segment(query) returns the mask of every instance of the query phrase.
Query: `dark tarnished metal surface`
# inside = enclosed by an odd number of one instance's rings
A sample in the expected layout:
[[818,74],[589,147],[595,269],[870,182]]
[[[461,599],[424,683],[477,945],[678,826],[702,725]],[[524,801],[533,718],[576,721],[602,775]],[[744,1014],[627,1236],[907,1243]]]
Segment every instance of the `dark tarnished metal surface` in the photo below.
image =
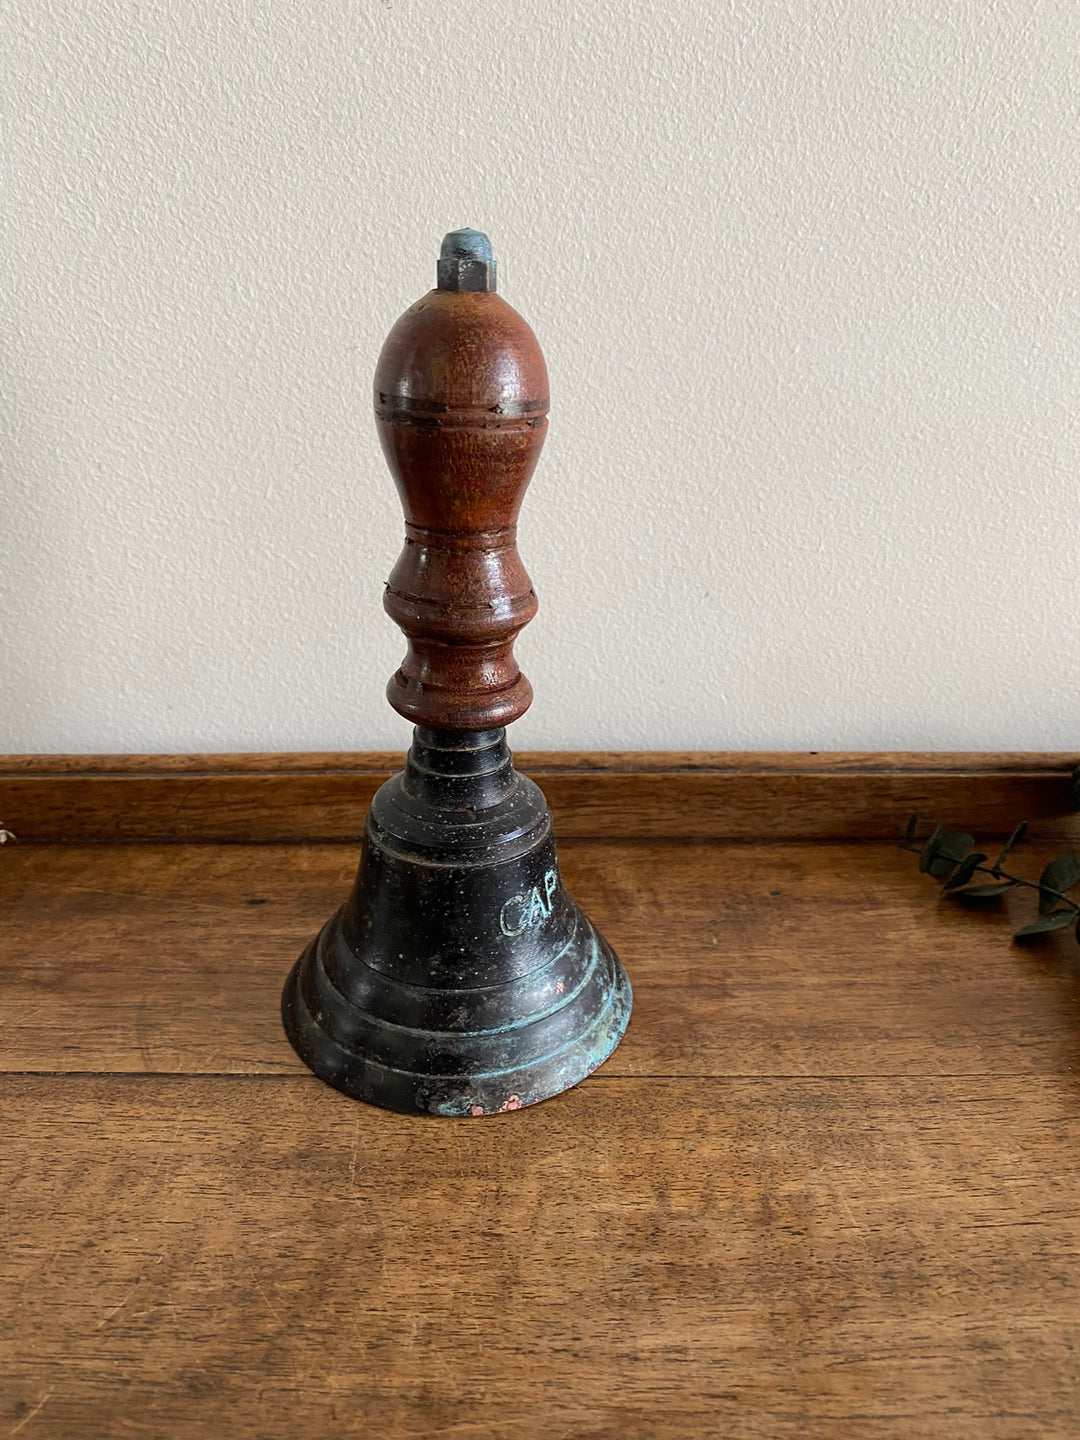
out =
[[372,803],[354,893],[306,950],[291,975],[282,1001],[285,1026],[296,1051],[325,1081],[358,1098],[400,1111],[475,1116],[519,1108],[558,1093],[589,1075],[615,1048],[629,1017],[631,991],[618,958],[562,888],[549,809],[536,784],[515,772],[503,731],[452,733],[417,730],[405,771],[384,784]]
[[448,233],[443,240],[437,267],[437,289],[453,291],[496,291],[497,268],[488,236],[469,227]]

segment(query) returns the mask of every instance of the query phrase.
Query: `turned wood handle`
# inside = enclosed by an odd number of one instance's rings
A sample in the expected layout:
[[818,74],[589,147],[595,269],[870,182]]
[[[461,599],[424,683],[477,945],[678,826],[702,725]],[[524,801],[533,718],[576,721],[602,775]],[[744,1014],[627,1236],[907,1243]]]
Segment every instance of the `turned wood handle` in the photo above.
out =
[[474,231],[457,231],[444,238],[438,270],[439,285],[406,311],[387,336],[374,374],[375,408],[380,439],[404,508],[406,545],[389,577],[384,608],[407,635],[408,654],[386,689],[392,707],[416,725],[450,730],[481,730],[503,726],[523,714],[532,700],[531,688],[512,655],[514,639],[537,610],[536,596],[516,548],[516,520],[548,426],[548,382],[543,355],[530,327],[495,291],[495,266],[487,238]]

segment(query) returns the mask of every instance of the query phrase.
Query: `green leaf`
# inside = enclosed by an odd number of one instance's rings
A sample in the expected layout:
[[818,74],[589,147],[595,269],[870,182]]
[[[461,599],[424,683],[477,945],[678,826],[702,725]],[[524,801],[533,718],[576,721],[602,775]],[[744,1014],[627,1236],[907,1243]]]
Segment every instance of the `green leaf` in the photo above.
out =
[[946,835],[946,828],[942,825],[937,825],[926,842],[920,855],[919,870],[923,874],[929,871],[932,862],[935,857],[937,844]]
[[910,817],[907,826],[905,836],[905,843],[910,844],[915,838],[917,832],[919,820],[918,812],[914,812]]
[[1044,915],[1050,912],[1060,899],[1060,893],[1067,891],[1080,880],[1080,862],[1074,854],[1069,852],[1055,858],[1044,870],[1039,878],[1040,891],[1039,906],[1039,913]]
[[997,859],[995,868],[1000,868],[1017,843],[1023,839],[1027,831],[1027,822],[1020,822],[1004,844]]
[[946,891],[954,890],[968,883],[977,869],[988,857],[984,854],[973,851],[964,858],[943,886]]
[[974,844],[973,836],[962,832],[948,832],[938,843],[935,849],[935,854],[929,865],[929,873],[936,878],[942,878],[948,875],[970,852]]
[[1004,883],[981,884],[959,891],[957,898],[965,900],[974,900],[993,899],[1016,887],[1019,882],[1011,880]]
[[1013,938],[1019,940],[1062,929],[1076,921],[1078,913],[1075,909],[1064,909],[1055,911],[1024,927],[1015,934]]

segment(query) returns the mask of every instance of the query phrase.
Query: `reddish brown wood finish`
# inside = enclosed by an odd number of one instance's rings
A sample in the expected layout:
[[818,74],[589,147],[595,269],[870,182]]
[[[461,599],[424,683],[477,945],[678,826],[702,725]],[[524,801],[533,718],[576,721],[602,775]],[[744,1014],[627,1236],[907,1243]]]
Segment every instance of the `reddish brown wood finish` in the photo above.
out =
[[390,577],[383,605],[410,641],[407,657],[388,685],[389,703],[412,723],[435,728],[477,730],[502,726],[524,714],[533,695],[511,652],[515,636],[536,612],[536,597],[516,548],[516,523],[521,502],[545,438],[549,383],[542,354],[529,325],[495,292],[432,291],[401,316],[384,344],[375,375],[375,407],[381,443],[402,501],[406,523],[405,547]]
[[8,1440],[751,1440],[1077,1440],[1080,1430],[1080,1207],[1076,1181],[1080,1112],[1080,983],[1071,936],[1028,951],[1007,943],[1031,902],[1007,898],[999,915],[952,907],[893,845],[814,843],[568,842],[559,848],[565,879],[631,961],[636,1013],[625,1041],[597,1075],[557,1099],[477,1124],[429,1123],[354,1104],[305,1073],[278,1028],[275,955],[289,956],[348,885],[356,854],[342,845],[0,846],[0,1436]]
[[[758,840],[898,840],[912,811],[973,832],[981,843],[1006,836],[1020,818],[1029,822],[1031,836],[1065,847],[1080,844],[1080,817],[1070,797],[1070,777],[1078,757],[1067,753],[931,753],[519,752],[516,767],[539,782],[553,811],[560,837]],[[24,842],[358,840],[374,793],[404,762],[401,752],[171,755],[0,755],[0,823]]]

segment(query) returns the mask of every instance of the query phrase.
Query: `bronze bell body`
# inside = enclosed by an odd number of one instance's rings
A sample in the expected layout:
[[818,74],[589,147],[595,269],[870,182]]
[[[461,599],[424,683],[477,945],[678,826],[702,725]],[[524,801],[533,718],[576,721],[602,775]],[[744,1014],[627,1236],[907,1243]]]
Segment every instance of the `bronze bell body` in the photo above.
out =
[[385,341],[375,375],[375,407],[381,442],[405,510],[406,539],[383,602],[408,639],[408,655],[388,686],[389,703],[416,726],[405,770],[382,786],[371,805],[353,894],[302,954],[286,983],[281,1007],[287,1035],[300,1057],[323,1080],[357,1098],[402,1112],[473,1116],[502,1112],[549,1098],[583,1079],[609,1056],[627,1027],[631,1002],[630,984],[616,955],[567,894],[560,876],[550,811],[539,787],[514,770],[503,727],[526,711],[533,693],[513,658],[513,639],[536,612],[536,597],[515,545],[517,514],[543,444],[549,392],[543,356],[530,327],[495,291],[495,265],[485,236],[462,230],[445,237],[438,269],[439,286],[404,313]]

